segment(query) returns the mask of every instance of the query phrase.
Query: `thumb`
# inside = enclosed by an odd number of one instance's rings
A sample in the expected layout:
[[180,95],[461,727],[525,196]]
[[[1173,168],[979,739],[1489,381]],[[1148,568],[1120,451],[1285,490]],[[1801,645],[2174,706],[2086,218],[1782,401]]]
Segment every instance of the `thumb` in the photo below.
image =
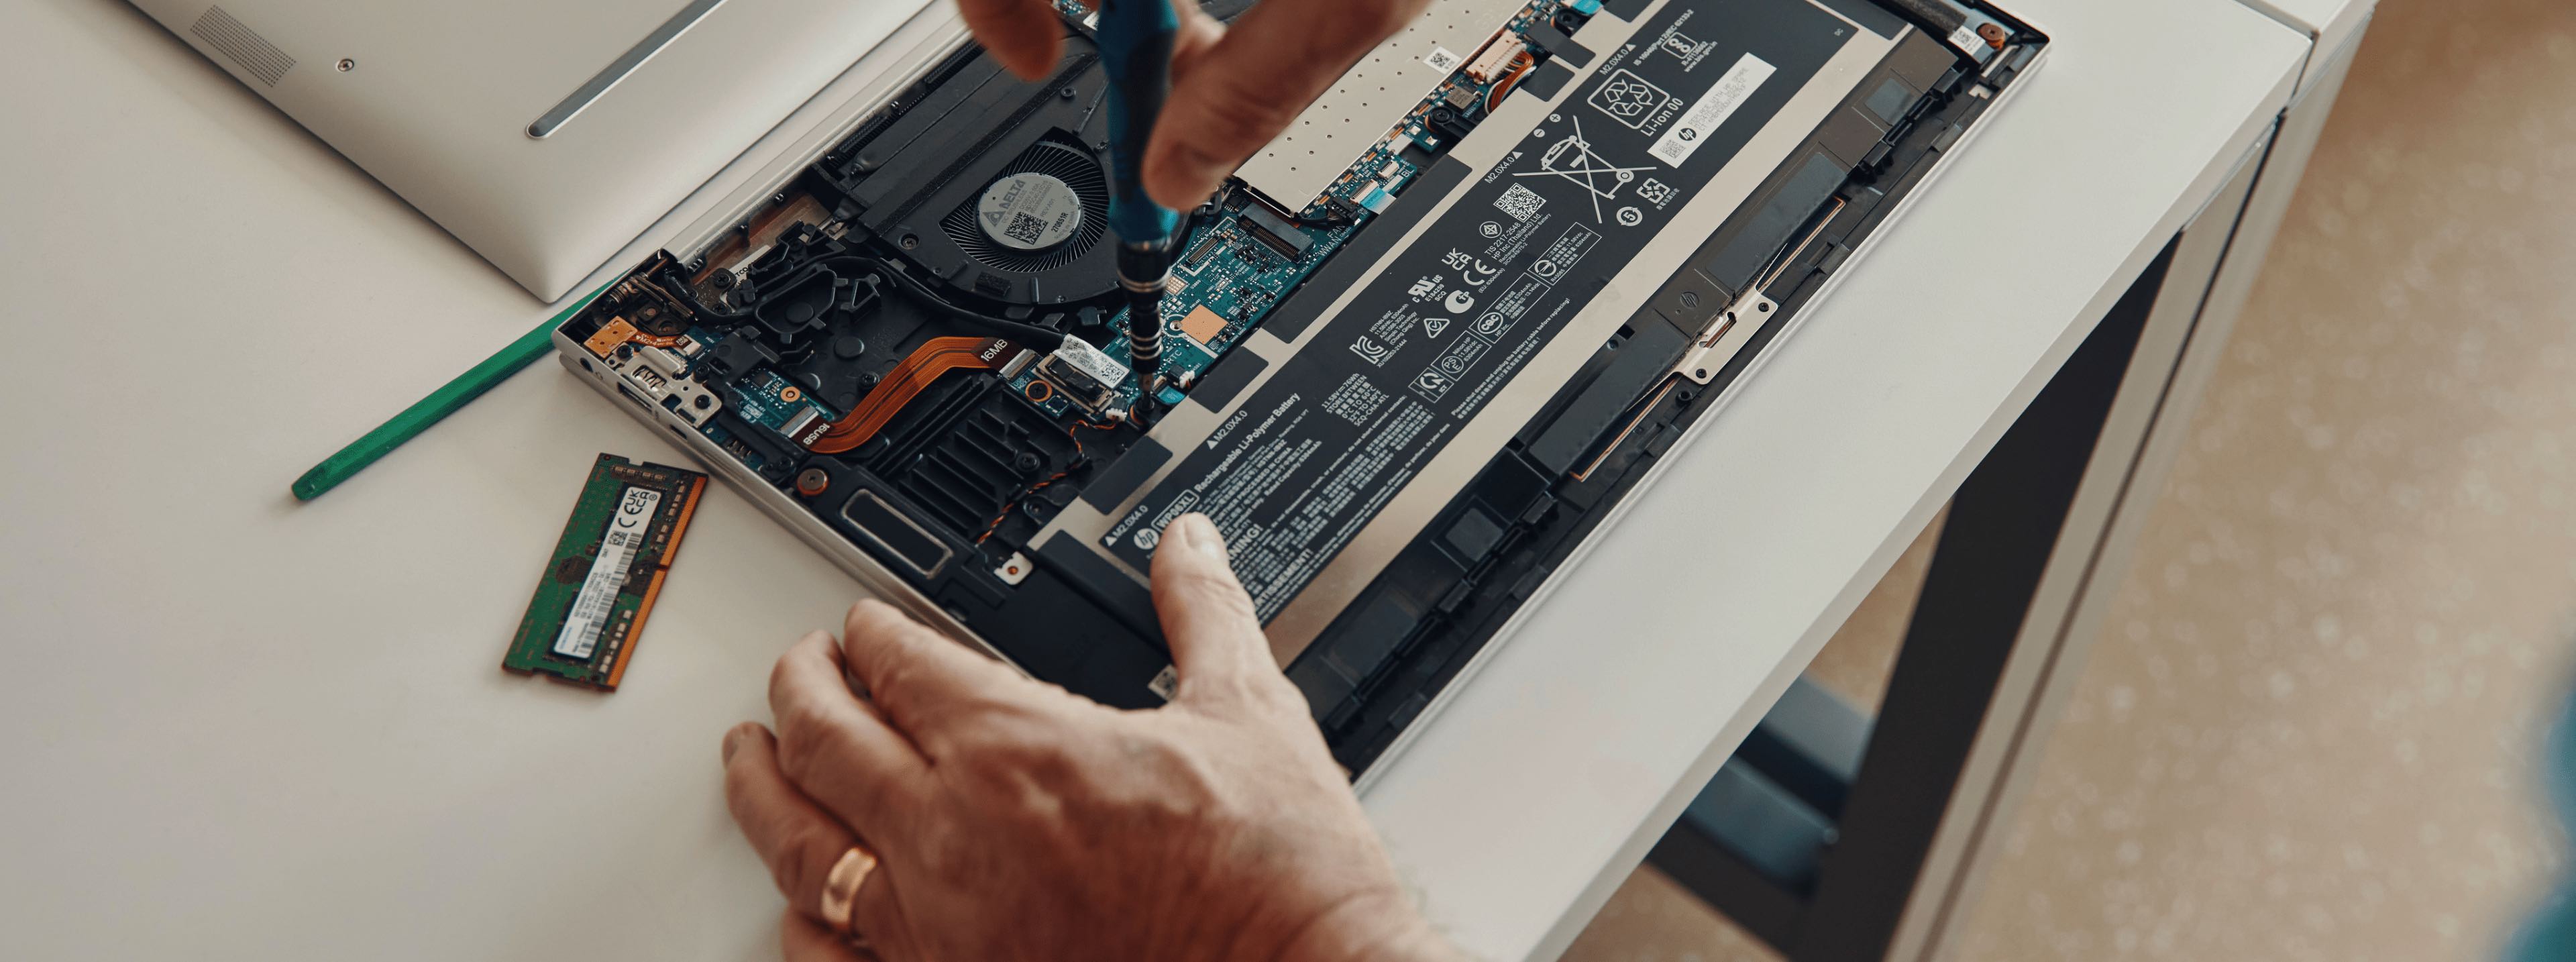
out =
[[1231,569],[1223,537],[1205,516],[1189,513],[1167,525],[1151,562],[1152,595],[1185,696],[1196,690],[1232,690],[1265,677],[1280,677],[1250,599]]

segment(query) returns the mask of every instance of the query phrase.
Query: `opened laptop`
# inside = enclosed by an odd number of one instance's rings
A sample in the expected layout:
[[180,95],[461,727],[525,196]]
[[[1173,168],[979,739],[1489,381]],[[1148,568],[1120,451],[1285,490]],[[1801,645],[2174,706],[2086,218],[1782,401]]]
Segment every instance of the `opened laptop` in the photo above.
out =
[[693,0],[678,10],[607,9],[577,0],[419,5],[230,0],[227,7],[134,0],[544,298],[560,294],[816,93],[837,98],[785,156],[567,318],[554,337],[564,364],[632,414],[665,429],[708,468],[882,597],[1033,675],[1114,706],[1156,705],[1174,682],[1144,576],[1164,525],[1203,512],[1223,531],[1277,656],[1347,769],[1364,774],[1463,678],[1841,276],[1988,115],[2045,58],[2045,35],[1981,0],[1442,0],[1367,56],[1186,220],[1183,253],[1165,293],[1165,346],[1152,372],[1132,371],[1106,227],[1104,81],[1082,5],[1064,0],[1066,52],[1053,76],[1021,82],[973,47],[948,4]]

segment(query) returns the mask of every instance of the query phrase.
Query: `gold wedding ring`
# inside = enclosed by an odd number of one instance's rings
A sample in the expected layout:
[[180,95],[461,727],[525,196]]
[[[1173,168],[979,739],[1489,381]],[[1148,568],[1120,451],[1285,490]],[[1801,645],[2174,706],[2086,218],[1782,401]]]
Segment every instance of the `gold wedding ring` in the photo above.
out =
[[878,864],[878,856],[861,846],[854,845],[840,856],[827,874],[820,897],[821,916],[829,927],[840,933],[855,934],[852,917],[857,894]]

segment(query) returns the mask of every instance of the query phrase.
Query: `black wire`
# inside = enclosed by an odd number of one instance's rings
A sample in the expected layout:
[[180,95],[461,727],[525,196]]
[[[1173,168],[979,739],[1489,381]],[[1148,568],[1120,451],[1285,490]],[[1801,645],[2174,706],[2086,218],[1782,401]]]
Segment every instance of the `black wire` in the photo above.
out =
[[[832,265],[855,266],[890,277],[910,295],[954,319],[972,324],[1024,346],[1051,352],[1064,344],[1067,334],[1021,322],[982,314],[949,302],[918,279],[897,267],[879,259],[855,254],[821,258],[804,264],[793,278],[778,285],[782,290],[802,281],[806,271]],[[689,284],[666,281],[662,286],[672,291],[689,306],[705,315],[728,320],[736,320],[751,317],[754,311],[711,307],[698,300]]]
[[992,332],[1031,348],[1052,351],[1063,346],[1068,334],[1021,322],[985,315],[951,303],[930,289],[918,279],[888,264],[871,261],[909,294],[955,319],[983,327]]
[[1312,218],[1304,217],[1302,210],[1290,214],[1288,219],[1293,223],[1302,226],[1328,228],[1356,224],[1358,219],[1351,213],[1345,211],[1326,200],[1325,207],[1330,212],[1326,217]]
[[744,310],[735,310],[718,305],[708,305],[697,297],[694,288],[674,266],[665,266],[662,273],[670,275],[664,278],[657,278],[659,287],[687,307],[702,315],[724,320],[738,320],[749,317],[751,312]]

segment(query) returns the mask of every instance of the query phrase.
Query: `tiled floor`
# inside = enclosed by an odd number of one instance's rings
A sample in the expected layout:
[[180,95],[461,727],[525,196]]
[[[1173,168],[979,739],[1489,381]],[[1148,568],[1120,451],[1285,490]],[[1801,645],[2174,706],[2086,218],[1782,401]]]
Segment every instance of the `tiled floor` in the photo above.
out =
[[[2331,124],[2089,664],[1962,933],[1956,958],[1980,960],[2253,959],[2415,960],[2491,958],[2565,861],[2566,834],[2543,814],[2537,787],[2538,741],[2576,669],[2576,199],[2576,4],[2564,0],[2385,0]],[[1714,962],[1772,957],[1649,869],[1630,879],[1565,957],[1584,962]],[[1920,567],[1903,565],[1815,669],[1821,677],[1868,702]]]

